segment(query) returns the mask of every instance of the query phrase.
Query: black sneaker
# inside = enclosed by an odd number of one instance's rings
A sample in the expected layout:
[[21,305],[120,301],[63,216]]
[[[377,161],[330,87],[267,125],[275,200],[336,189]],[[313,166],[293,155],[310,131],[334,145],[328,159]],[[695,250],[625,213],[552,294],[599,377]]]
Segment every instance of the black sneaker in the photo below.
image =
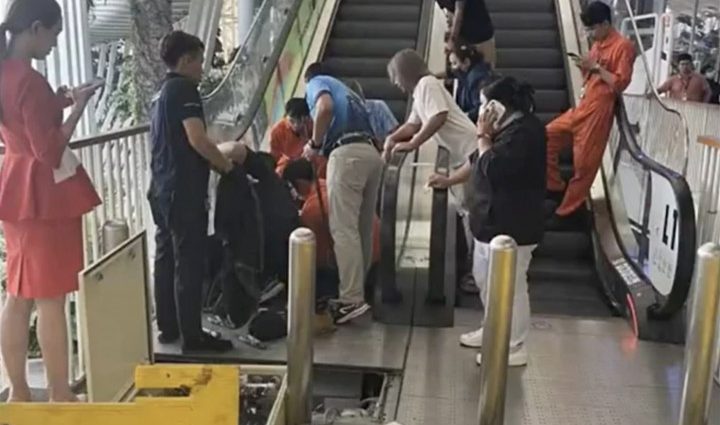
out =
[[189,340],[184,341],[183,346],[183,352],[226,352],[231,350],[234,348],[231,341],[227,340],[203,331],[199,339]]
[[361,316],[370,310],[370,305],[364,302],[358,303],[337,303],[333,311],[333,317],[336,324],[343,324]]

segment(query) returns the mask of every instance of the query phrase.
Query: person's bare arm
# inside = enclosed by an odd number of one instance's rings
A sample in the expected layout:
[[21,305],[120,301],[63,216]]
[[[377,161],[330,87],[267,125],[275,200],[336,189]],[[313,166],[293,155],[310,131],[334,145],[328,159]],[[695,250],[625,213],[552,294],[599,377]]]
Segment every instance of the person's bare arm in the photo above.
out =
[[455,2],[455,11],[453,15],[452,27],[450,29],[450,39],[453,43],[457,42],[459,38],[465,11],[464,12],[465,4],[465,0],[459,0]]
[[411,140],[410,143],[414,149],[417,149],[439,131],[442,126],[447,122],[448,112],[442,112],[433,116],[423,124],[419,131],[414,136]]
[[472,167],[470,162],[466,161],[461,167],[451,172],[450,175],[446,176],[436,173],[431,175],[428,180],[427,185],[432,188],[443,189],[465,182],[470,178]]
[[232,162],[222,154],[217,145],[208,137],[205,126],[200,118],[193,117],[183,120],[183,126],[188,137],[189,142],[193,149],[210,163],[213,168],[224,173],[229,172],[233,166]]
[[324,142],[326,136],[332,122],[334,103],[332,97],[327,92],[318,97],[316,104],[316,114],[313,127],[313,136],[312,140],[314,144],[313,148],[320,148]]
[[394,143],[411,139],[421,128],[421,125],[413,123],[407,122],[400,126],[397,130],[388,136],[387,139]]

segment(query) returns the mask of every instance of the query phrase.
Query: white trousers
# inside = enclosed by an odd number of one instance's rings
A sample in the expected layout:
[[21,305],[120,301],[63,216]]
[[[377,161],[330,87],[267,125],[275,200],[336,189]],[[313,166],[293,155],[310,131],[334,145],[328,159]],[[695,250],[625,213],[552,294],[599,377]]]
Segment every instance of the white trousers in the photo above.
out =
[[[530,328],[530,307],[527,278],[527,273],[536,245],[518,246],[517,253],[517,262],[513,308],[510,347],[516,347],[525,343]],[[490,245],[479,241],[475,239],[474,245],[473,274],[478,287],[485,314],[487,314],[487,308],[490,288],[488,282],[490,254]]]
[[327,182],[329,202],[329,224],[340,278],[339,291],[339,300],[344,303],[357,303],[364,302],[364,287],[366,276],[372,261],[372,230],[378,191],[382,178],[384,164],[378,151],[368,143],[356,143],[336,148],[330,155],[327,170]]

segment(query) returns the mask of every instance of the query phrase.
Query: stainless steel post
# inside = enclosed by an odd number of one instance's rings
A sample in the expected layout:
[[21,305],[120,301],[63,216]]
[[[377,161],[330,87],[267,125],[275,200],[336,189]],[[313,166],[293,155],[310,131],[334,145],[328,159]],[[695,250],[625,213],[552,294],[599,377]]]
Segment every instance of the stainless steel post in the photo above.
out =
[[482,350],[481,381],[478,420],[480,425],[502,425],[504,420],[507,373],[512,317],[512,310],[515,286],[517,246],[514,240],[507,236],[497,236],[490,242],[490,261],[488,279],[489,289],[487,311],[485,317]]
[[102,237],[103,247],[103,255],[111,251],[124,242],[129,238],[129,228],[126,222],[121,220],[112,220],[107,222],[103,226],[103,233]]
[[294,231],[290,238],[289,282],[289,301],[287,359],[288,375],[288,413],[289,425],[301,425],[310,424],[312,409],[311,405],[312,389],[313,354],[312,327],[315,304],[316,252],[316,241],[313,232],[305,228],[301,228]]
[[716,354],[718,327],[718,315],[720,311],[720,245],[712,243],[704,244],[698,251],[696,275],[693,300],[685,352],[685,375],[679,421],[679,425],[705,425],[709,423],[708,415],[713,372],[716,365]]

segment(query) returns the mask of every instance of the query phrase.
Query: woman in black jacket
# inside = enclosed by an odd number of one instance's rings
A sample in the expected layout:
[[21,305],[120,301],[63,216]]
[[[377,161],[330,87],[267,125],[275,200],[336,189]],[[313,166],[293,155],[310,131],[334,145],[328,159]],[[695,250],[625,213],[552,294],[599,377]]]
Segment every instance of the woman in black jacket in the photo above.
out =
[[[487,276],[489,261],[489,243],[496,235],[509,235],[518,243],[516,282],[510,347],[509,366],[522,366],[527,364],[528,356],[525,344],[530,322],[530,309],[527,282],[527,273],[533,251],[542,238],[543,230],[543,204],[545,195],[546,145],[545,128],[534,114],[533,90],[528,84],[522,84],[510,77],[505,77],[491,84],[483,90],[483,106],[479,114],[478,129],[478,150],[472,154],[465,165],[449,176],[432,175],[429,182],[432,187],[444,188],[470,180],[471,192],[466,194],[469,209],[471,230],[476,240],[473,266],[475,278],[479,287],[483,304],[487,305]],[[468,347],[481,348],[483,328],[461,336],[461,344]],[[499,114],[498,109],[487,105],[493,99],[505,107],[505,113]],[[478,364],[483,359],[478,355]]]

